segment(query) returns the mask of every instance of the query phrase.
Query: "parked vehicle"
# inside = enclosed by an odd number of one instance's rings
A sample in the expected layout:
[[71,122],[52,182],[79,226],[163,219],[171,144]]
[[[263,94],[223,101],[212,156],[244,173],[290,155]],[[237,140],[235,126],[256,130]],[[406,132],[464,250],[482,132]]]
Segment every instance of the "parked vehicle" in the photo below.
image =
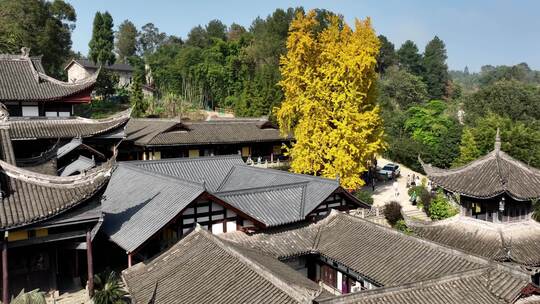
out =
[[396,177],[400,176],[400,169],[399,165],[391,163],[387,164],[385,166],[378,170],[378,174],[388,179],[392,179]]

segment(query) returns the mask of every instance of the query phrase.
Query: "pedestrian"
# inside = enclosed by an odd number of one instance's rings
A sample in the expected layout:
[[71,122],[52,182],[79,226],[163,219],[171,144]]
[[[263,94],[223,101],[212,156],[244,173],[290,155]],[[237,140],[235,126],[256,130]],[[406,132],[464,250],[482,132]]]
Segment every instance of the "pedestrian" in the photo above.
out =
[[412,187],[416,186],[415,181],[416,183],[415,174],[412,175],[411,185]]
[[406,188],[409,188],[411,185],[411,177],[409,173],[407,176]]
[[432,190],[432,183],[429,179],[427,186],[427,189],[430,194]]
[[397,181],[395,179],[393,183],[393,188],[395,193],[395,197],[398,198],[399,196],[399,186]]
[[374,176],[371,180],[372,190],[374,193],[375,189],[375,180]]
[[419,174],[417,177],[416,175],[416,180],[415,184],[418,186],[422,185],[421,184],[421,180]]

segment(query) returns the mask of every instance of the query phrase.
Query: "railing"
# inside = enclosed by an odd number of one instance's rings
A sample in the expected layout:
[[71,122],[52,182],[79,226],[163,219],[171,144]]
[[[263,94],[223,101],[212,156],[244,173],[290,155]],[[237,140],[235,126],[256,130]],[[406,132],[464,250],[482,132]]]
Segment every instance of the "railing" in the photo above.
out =
[[289,163],[288,159],[281,159],[278,157],[275,158],[271,156],[266,156],[264,157],[258,157],[254,159],[250,157],[247,158],[246,163],[248,165],[256,167],[267,168],[277,168],[288,167]]

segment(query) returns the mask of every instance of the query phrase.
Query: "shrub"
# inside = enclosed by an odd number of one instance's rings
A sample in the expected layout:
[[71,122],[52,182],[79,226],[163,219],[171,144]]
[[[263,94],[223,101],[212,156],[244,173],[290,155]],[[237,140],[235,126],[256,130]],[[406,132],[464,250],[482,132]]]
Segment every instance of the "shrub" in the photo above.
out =
[[435,198],[431,202],[428,208],[428,214],[432,220],[440,220],[448,218],[453,216],[457,214],[458,210],[450,203],[441,190],[437,192]]
[[12,304],[46,304],[45,293],[39,291],[38,289],[27,292],[25,292],[23,288],[20,293],[13,299],[11,301]]
[[374,204],[373,203],[373,201],[372,192],[365,190],[358,190],[354,195],[357,199],[361,201],[370,205]]
[[406,224],[404,219],[399,219],[394,226],[394,228],[406,234],[412,234],[413,232]]
[[532,201],[533,209],[532,218],[537,221],[540,222],[540,200],[537,199]]
[[427,214],[432,198],[431,194],[425,187],[421,186],[413,186],[415,187],[411,187],[408,191],[409,196],[413,196],[413,193],[416,194],[418,207],[423,208]]
[[401,219],[403,219],[403,217],[401,213],[401,206],[398,202],[394,201],[385,204],[384,212],[384,215],[386,219],[390,224],[391,226],[395,226],[397,222]]
[[126,303],[124,299],[126,292],[122,288],[119,278],[114,271],[106,271],[102,273],[94,276],[95,289],[95,293],[93,297],[94,304],[115,304]]

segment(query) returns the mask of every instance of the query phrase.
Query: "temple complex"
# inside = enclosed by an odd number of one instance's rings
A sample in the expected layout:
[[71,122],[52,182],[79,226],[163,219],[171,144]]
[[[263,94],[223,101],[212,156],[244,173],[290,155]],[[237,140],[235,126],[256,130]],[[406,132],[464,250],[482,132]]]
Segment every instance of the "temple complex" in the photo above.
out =
[[409,226],[421,237],[494,260],[519,266],[534,275],[534,281],[539,284],[540,256],[540,224],[531,218],[534,205],[540,197],[540,170],[529,166],[513,158],[502,151],[499,131],[497,131],[494,150],[488,154],[460,168],[445,170],[422,164],[431,182],[443,189],[456,203],[460,209],[459,216],[432,223],[422,223],[411,221]]

